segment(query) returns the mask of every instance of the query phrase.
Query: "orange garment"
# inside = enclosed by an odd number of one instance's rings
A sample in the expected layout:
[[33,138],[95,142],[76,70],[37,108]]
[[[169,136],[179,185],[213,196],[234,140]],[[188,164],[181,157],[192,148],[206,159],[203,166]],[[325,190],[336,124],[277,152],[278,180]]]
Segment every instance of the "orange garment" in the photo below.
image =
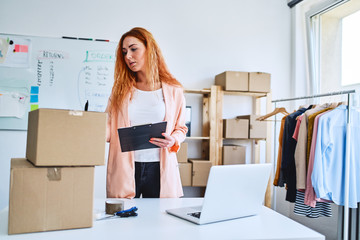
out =
[[[180,143],[184,141],[186,136],[187,130],[185,123],[185,100],[182,88],[173,86],[162,82],[162,84],[165,106],[165,117],[164,121],[167,121],[166,133],[175,138],[175,144],[170,148],[160,148],[160,198],[181,197],[183,193],[176,154],[179,149]],[[117,129],[123,127],[130,127],[130,121],[128,115],[128,107],[130,99],[130,92],[124,100],[123,104],[117,114],[110,113],[109,109],[111,98],[109,100],[108,106],[106,110],[108,114],[107,127],[107,142],[110,142],[108,163],[107,168],[107,198],[133,198],[135,195],[135,173],[134,152],[121,152],[120,144]]]
[[282,152],[283,133],[284,130],[285,120],[287,116],[284,116],[281,121],[280,131],[279,136],[279,145],[278,149],[277,166],[276,171],[273,183],[274,186],[278,186],[278,182],[280,175],[281,166]]

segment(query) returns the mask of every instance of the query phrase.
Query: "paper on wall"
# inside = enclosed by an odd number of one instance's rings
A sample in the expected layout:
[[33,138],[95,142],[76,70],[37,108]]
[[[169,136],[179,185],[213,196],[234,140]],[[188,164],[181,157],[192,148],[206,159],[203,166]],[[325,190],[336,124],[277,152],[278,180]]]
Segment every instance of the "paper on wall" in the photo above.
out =
[[29,94],[17,92],[8,92],[0,91],[0,117],[10,117],[23,118],[25,114],[27,111],[29,103]]
[[11,38],[4,39],[6,38],[0,38],[0,49],[2,57],[1,59],[0,57],[0,67],[13,67],[28,68],[29,66],[29,54],[31,41],[28,39],[20,37],[11,37]]
[[9,45],[8,40],[4,38],[0,38],[0,63],[3,63],[4,62],[8,51]]

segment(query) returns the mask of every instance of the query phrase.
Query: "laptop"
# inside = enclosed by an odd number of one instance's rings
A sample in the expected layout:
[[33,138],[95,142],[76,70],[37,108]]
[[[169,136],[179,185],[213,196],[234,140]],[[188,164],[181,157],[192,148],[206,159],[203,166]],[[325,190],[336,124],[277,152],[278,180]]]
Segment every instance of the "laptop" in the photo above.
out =
[[168,214],[190,221],[197,224],[204,224],[216,222],[250,216],[258,214],[262,207],[269,178],[272,164],[267,163],[265,164],[253,164],[227,165],[215,166],[211,167],[204,198],[202,206],[171,209],[165,210]]

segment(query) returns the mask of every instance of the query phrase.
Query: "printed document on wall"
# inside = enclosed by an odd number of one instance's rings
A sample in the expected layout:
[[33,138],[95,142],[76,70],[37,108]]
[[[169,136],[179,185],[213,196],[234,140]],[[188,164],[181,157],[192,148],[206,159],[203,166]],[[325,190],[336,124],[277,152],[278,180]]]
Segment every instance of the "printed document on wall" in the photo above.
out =
[[29,50],[31,42],[29,39],[22,38],[18,37],[9,37],[5,38],[3,37],[1,38],[0,39],[0,67],[11,67],[28,68],[29,66]]
[[29,100],[29,95],[25,93],[17,92],[11,92],[1,91],[0,89],[0,117],[10,117],[23,118],[26,113],[28,112]]

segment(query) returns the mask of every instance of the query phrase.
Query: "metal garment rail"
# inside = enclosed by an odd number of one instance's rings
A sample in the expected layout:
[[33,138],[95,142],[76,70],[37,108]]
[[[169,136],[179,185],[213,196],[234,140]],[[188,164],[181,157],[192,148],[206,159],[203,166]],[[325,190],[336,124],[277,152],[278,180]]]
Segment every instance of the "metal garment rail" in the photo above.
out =
[[[346,144],[345,164],[345,202],[343,210],[340,206],[338,221],[338,239],[342,239],[346,240],[349,239],[349,184],[350,162],[350,145]],[[274,103],[276,109],[276,103],[281,102],[315,98],[325,97],[337,95],[348,95],[348,105],[347,118],[346,139],[346,143],[349,143],[350,141],[350,132],[351,134],[350,127],[350,95],[356,92],[353,90],[348,90],[346,91],[341,91],[314,95],[298,97],[283,99],[273,100],[272,103]],[[356,222],[356,209],[352,209],[351,220],[352,218],[351,235],[351,239],[355,239],[358,234],[355,230],[354,225]],[[274,133],[274,140],[275,142],[274,147],[276,148],[276,125],[277,120],[275,114]],[[276,149],[274,151],[274,162],[276,158]],[[343,225],[341,223],[343,219]],[[340,236],[342,231],[342,237]],[[359,229],[356,230],[359,232]]]

